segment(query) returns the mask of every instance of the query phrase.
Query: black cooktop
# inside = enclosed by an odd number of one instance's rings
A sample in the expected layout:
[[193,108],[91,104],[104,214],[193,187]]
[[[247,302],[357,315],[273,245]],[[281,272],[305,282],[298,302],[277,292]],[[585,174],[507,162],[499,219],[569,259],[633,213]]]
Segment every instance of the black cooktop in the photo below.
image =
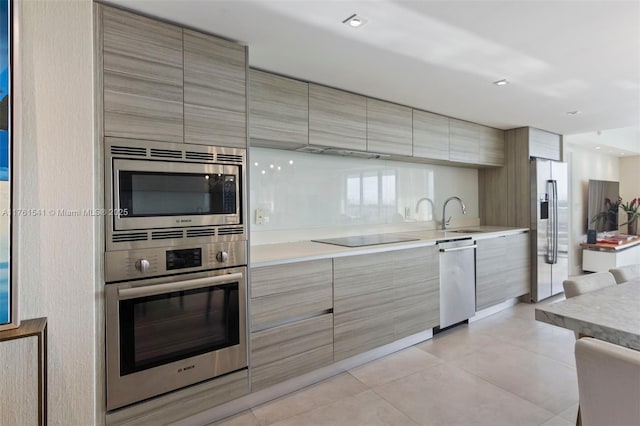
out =
[[340,238],[326,239],[310,240],[314,242],[329,244],[347,247],[357,247],[375,245],[394,243],[402,242],[417,241],[419,238],[402,237],[386,234],[374,234],[372,235],[368,235],[344,237]]

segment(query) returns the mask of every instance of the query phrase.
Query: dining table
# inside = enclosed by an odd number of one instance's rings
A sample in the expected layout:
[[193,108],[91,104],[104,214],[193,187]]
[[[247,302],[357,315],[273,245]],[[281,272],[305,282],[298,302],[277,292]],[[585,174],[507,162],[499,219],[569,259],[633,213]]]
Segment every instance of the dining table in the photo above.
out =
[[535,312],[535,319],[544,322],[572,330],[580,335],[584,335],[636,350],[640,350],[640,278],[628,282],[603,288],[568,299],[554,302],[536,307]]

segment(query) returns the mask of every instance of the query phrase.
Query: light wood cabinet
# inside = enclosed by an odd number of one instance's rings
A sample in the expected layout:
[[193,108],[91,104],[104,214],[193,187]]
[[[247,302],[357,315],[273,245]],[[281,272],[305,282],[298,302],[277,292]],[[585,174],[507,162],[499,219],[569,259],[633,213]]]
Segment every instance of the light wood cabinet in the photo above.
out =
[[397,155],[412,156],[412,112],[411,108],[371,98],[367,98],[366,102],[367,144],[367,150],[371,152]]
[[482,137],[482,126],[477,124],[451,118],[449,121],[450,129],[450,154],[449,159],[454,162],[471,163],[475,163],[479,160],[480,152],[480,141]]
[[440,160],[449,160],[449,149],[450,144],[449,137],[449,119],[448,117],[413,109],[413,157]]
[[544,158],[559,161],[561,160],[561,136],[553,133],[534,128],[529,128],[529,154],[531,157]]
[[331,309],[333,305],[332,292],[332,266],[331,259],[321,259],[321,260],[253,268],[251,270],[251,284],[250,288],[251,306],[251,330],[257,330],[262,329],[309,315],[322,313]]
[[337,361],[394,341],[394,306],[395,290],[393,284],[394,270],[388,266],[394,265],[390,252],[334,258],[334,359]]
[[226,146],[246,148],[246,47],[208,35],[109,7],[100,5],[97,9],[96,31],[98,52],[96,56],[100,74],[98,78],[102,85],[101,92],[104,136],[171,142]]
[[519,234],[511,235],[506,236],[506,243],[507,251],[505,259],[505,299],[508,299],[521,296],[530,292],[530,246],[528,233],[523,233]]
[[504,131],[488,127],[477,124],[455,119],[449,119],[450,129],[450,161],[474,164],[481,166],[503,166],[505,162]]
[[481,136],[479,150],[479,156],[478,163],[482,165],[497,166],[502,166],[505,164],[504,131],[498,129],[482,126]]
[[258,390],[322,367],[333,362],[333,334],[332,259],[327,259],[316,260],[255,268],[251,268],[250,305],[251,326],[250,341],[250,360],[252,392]]
[[490,225],[529,228],[531,222],[531,204],[530,157],[539,157],[557,160],[561,159],[562,149],[562,136],[541,130],[527,127],[507,130],[505,133],[504,147],[505,167],[479,169],[478,174],[479,186],[479,205],[481,225]]
[[331,313],[303,320],[257,332],[251,334],[251,384],[253,392],[333,363],[333,315]]
[[437,245],[423,248],[398,251],[396,256],[394,268],[396,272],[394,278],[394,287],[396,291],[394,305],[394,341],[399,339],[435,327],[439,324],[439,253]]
[[437,266],[438,256],[435,247],[401,250],[365,255],[334,258],[334,357],[336,361],[367,351],[437,325],[439,320],[439,275]]
[[246,148],[246,48],[238,44],[201,33],[184,29],[184,139],[186,143],[226,146]]
[[366,97],[339,90],[310,83],[309,88],[309,144],[316,145],[362,151],[367,149]]
[[309,91],[307,83],[256,70],[249,70],[249,104],[250,122],[249,133],[251,145],[288,149],[294,149],[308,144],[309,112]]
[[102,7],[102,17],[103,83],[104,136],[175,142],[183,142],[183,63],[182,32],[181,28],[134,14],[107,7]]
[[476,310],[485,309],[515,297],[521,296],[529,292],[529,241],[527,233],[518,234],[478,240],[476,254]]

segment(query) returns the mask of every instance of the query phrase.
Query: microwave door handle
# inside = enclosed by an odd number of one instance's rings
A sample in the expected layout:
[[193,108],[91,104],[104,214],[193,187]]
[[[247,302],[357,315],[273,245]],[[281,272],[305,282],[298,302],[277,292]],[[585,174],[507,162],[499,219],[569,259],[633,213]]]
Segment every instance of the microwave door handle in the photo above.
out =
[[171,292],[188,290],[192,289],[209,287],[232,282],[236,282],[243,279],[243,273],[234,273],[223,275],[189,280],[172,283],[160,284],[130,288],[118,289],[119,300],[127,300],[137,298],[169,293]]

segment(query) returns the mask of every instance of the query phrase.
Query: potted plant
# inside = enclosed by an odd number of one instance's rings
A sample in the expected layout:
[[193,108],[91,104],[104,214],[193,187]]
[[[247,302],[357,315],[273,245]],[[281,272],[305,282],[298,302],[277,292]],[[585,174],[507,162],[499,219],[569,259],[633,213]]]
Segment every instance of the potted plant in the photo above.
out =
[[620,208],[626,213],[627,217],[627,222],[621,225],[627,224],[627,233],[630,235],[637,235],[637,230],[638,218],[640,217],[640,213],[639,209],[640,205],[640,198],[635,198],[629,202],[625,203],[620,203]]

